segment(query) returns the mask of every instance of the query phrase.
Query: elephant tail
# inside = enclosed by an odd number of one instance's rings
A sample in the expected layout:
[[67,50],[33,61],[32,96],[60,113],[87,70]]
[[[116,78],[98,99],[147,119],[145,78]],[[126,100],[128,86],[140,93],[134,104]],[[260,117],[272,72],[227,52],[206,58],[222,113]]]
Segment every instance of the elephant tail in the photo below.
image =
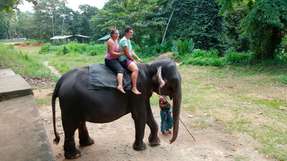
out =
[[55,109],[56,103],[56,98],[58,97],[58,93],[62,83],[63,78],[64,77],[60,78],[58,82],[56,84],[52,97],[52,103],[51,101],[52,107],[53,121],[53,125],[55,137],[53,141],[54,141],[55,144],[58,144],[60,140],[60,137],[56,129],[56,116],[55,118],[56,113]]

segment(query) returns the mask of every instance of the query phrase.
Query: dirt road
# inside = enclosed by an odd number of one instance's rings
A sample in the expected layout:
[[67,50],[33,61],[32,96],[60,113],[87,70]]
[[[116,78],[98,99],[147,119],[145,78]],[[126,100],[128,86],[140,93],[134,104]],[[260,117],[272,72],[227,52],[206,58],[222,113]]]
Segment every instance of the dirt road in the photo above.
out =
[[[182,124],[180,124],[179,136],[175,143],[169,144],[170,136],[168,137],[159,134],[161,141],[161,145],[156,147],[147,146],[146,151],[137,152],[132,149],[132,144],[134,140],[134,126],[133,121],[130,115],[127,115],[116,121],[111,123],[101,124],[95,124],[89,123],[87,124],[90,135],[95,141],[95,144],[84,148],[80,148],[82,155],[77,161],[234,161],[246,160],[255,161],[263,161],[268,160],[261,154],[256,151],[257,143],[247,136],[232,134],[226,132],[220,122],[204,115],[198,116],[194,116],[182,110],[181,116],[182,120],[193,134],[196,139],[195,143],[192,138]],[[54,145],[52,141],[54,137],[52,125],[52,119],[51,106],[44,105],[39,107],[39,110],[46,128],[51,145],[54,152],[55,158],[59,161],[65,160],[63,153],[63,143],[64,135],[61,125],[59,105],[56,109],[57,121],[57,127],[61,137],[60,145]],[[36,98],[50,97],[51,93],[51,89],[34,91]],[[159,111],[157,107],[152,108],[156,119],[159,124]],[[148,143],[147,138],[149,131],[148,127],[146,127],[145,143]],[[197,124],[204,119],[206,126],[201,126]],[[77,132],[76,135],[76,143],[78,148],[78,143]]]

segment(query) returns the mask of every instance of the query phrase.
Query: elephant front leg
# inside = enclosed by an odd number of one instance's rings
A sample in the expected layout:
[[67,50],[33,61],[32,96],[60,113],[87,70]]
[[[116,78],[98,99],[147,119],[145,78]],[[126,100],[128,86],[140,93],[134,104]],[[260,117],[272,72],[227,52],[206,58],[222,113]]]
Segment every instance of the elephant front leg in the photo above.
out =
[[148,139],[149,141],[149,145],[152,146],[156,146],[160,145],[160,140],[158,136],[158,126],[154,118],[150,105],[149,100],[146,104],[147,110],[147,124],[149,127],[151,132]]
[[94,144],[93,138],[92,140],[90,137],[86,126],[86,122],[84,121],[82,122],[81,122],[79,127],[78,130],[79,136],[79,140],[80,146],[88,146]]
[[145,150],[146,148],[146,146],[144,142],[143,141],[145,129],[146,119],[146,114],[144,106],[137,106],[135,110],[132,112],[132,116],[134,120],[135,126],[135,141],[133,145],[133,149],[137,151]]

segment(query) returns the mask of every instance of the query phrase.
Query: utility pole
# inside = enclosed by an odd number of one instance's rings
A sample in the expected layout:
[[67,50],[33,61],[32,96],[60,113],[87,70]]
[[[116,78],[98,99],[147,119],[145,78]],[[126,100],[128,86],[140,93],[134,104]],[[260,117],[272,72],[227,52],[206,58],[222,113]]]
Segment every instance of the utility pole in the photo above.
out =
[[[172,18],[175,11],[175,7],[174,7],[169,17],[169,20],[168,21],[163,35],[161,44],[163,44],[164,43],[167,31]],[[176,0],[173,0],[173,2],[171,2],[172,7],[173,5]]]
[[63,35],[64,26],[64,22],[66,15],[62,14],[64,15],[61,15],[62,19],[62,28],[61,35]]

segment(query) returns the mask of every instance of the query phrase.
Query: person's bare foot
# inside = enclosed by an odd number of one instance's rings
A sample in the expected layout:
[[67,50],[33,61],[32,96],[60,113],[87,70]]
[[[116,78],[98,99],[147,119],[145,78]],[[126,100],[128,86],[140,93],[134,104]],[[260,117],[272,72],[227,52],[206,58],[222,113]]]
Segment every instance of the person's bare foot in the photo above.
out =
[[126,93],[122,86],[117,86],[117,89],[124,94]]
[[135,88],[132,88],[132,92],[137,95],[141,95],[141,92],[137,90],[139,89]]

